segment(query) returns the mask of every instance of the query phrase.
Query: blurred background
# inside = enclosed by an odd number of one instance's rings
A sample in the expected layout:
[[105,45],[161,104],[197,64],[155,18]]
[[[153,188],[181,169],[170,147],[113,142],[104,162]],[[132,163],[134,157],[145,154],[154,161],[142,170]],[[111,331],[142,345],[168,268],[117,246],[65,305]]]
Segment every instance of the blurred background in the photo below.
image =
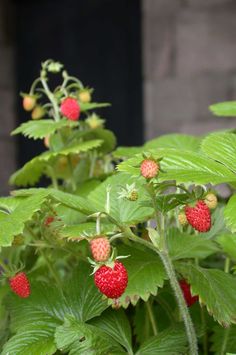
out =
[[138,145],[149,139],[162,134],[174,132],[201,134],[214,130],[236,127],[236,119],[216,118],[208,111],[208,105],[220,101],[236,99],[236,0],[42,0],[0,0],[0,157],[1,161],[0,180],[0,194],[7,194],[9,189],[7,185],[9,175],[16,169],[43,149],[43,143],[9,137],[10,132],[20,123],[29,119],[29,115],[22,110],[18,91],[27,92],[31,83],[38,74],[41,62],[50,57],[63,62],[70,73],[80,78],[84,84],[95,88],[94,101],[112,102],[112,106],[101,113],[107,120],[107,126],[117,134],[119,145]]

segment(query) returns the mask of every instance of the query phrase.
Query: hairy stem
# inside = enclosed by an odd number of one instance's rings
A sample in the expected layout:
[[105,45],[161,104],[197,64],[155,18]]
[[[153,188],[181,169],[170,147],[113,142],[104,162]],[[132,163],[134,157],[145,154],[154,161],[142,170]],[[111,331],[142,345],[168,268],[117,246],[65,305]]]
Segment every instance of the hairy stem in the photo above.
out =
[[177,279],[173,265],[168,253],[168,252],[165,251],[160,253],[160,256],[164,266],[167,274],[169,278],[170,284],[175,295],[180,312],[182,318],[185,326],[186,334],[188,339],[189,345],[189,350],[191,355],[197,355],[198,351],[197,340],[194,327],[187,306]]
[[180,313],[184,323],[189,344],[189,350],[191,355],[197,355],[198,351],[197,340],[194,327],[187,306],[177,279],[173,265],[167,250],[161,252],[157,250],[155,246],[149,242],[142,239],[138,237],[127,227],[124,231],[129,239],[139,243],[151,249],[157,253],[160,257],[162,261],[170,281],[171,286],[176,298],[179,307]]
[[56,101],[53,94],[50,90],[48,86],[47,82],[42,76],[41,78],[41,82],[46,94],[47,95],[49,99],[52,104],[54,112],[54,117],[55,121],[59,121],[60,119],[59,109]]

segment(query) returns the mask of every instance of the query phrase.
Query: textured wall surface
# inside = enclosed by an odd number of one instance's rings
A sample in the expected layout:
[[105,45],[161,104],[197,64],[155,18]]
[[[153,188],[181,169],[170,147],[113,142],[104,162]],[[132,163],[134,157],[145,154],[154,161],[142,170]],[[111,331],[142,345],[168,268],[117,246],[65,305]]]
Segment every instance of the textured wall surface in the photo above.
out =
[[10,137],[10,133],[15,125],[15,103],[14,80],[14,48],[12,41],[11,33],[8,31],[10,23],[7,21],[10,21],[6,7],[2,8],[2,1],[0,4],[0,128],[0,163],[1,161],[0,170],[0,195],[8,194],[9,190],[8,183],[9,176],[15,171],[15,142],[14,138]]
[[142,6],[143,18],[143,61],[145,117],[146,129],[145,135],[147,139],[164,133],[175,132],[201,134],[208,131],[236,127],[236,120],[231,118],[216,118],[207,110],[210,104],[220,101],[236,99],[236,41],[235,37],[236,31],[236,0],[143,0]]

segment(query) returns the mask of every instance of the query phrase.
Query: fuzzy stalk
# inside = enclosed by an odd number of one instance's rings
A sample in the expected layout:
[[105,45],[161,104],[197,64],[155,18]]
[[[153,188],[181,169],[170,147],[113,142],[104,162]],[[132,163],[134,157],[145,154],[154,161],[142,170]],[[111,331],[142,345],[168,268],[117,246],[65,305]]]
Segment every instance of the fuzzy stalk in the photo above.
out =
[[182,318],[184,323],[189,345],[189,353],[192,355],[197,355],[198,353],[198,349],[197,340],[194,327],[187,306],[177,279],[175,271],[171,260],[169,255],[167,251],[164,251],[159,254],[163,263],[164,266],[167,274],[169,278],[170,284],[175,295],[177,303],[179,308],[180,314]]

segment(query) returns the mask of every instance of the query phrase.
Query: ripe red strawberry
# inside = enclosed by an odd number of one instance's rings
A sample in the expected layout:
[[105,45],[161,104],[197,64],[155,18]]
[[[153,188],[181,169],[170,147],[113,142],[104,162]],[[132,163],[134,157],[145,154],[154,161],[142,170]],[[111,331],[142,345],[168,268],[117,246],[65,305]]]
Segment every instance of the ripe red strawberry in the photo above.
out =
[[106,261],[109,257],[111,248],[108,238],[104,236],[101,236],[91,240],[90,245],[91,250],[94,260],[98,262],[102,262]]
[[24,272],[20,272],[11,278],[9,280],[10,287],[12,291],[20,297],[22,298],[26,298],[29,297],[30,293],[30,284],[28,279],[25,273]]
[[102,293],[109,298],[117,299],[118,298],[123,294],[127,286],[128,280],[128,276],[127,271],[123,264],[120,262],[116,261],[115,260],[114,267],[110,267],[106,265],[101,266],[95,273],[94,276],[94,280],[97,287],[100,291]]
[[189,206],[189,205],[185,206],[185,212],[188,223],[196,230],[200,232],[206,232],[210,230],[211,226],[211,216],[209,207],[206,204],[203,200],[198,200],[195,206],[193,207]]
[[155,160],[151,159],[146,159],[142,161],[140,168],[141,174],[144,178],[149,179],[156,177],[158,175],[160,167],[158,163]]
[[36,99],[35,97],[30,95],[26,95],[25,97],[24,95],[23,102],[23,107],[25,111],[30,111],[35,107],[36,103]]
[[190,285],[183,279],[179,281],[179,284],[180,286],[184,297],[187,305],[188,305],[188,307],[192,306],[194,303],[198,301],[199,297],[197,296],[192,296],[190,289]]
[[44,221],[44,225],[47,226],[48,226],[54,221],[54,217],[52,216],[48,216]]
[[80,107],[76,99],[70,97],[66,97],[62,102],[60,108],[62,115],[64,116],[70,120],[75,121],[79,119],[80,113]]

